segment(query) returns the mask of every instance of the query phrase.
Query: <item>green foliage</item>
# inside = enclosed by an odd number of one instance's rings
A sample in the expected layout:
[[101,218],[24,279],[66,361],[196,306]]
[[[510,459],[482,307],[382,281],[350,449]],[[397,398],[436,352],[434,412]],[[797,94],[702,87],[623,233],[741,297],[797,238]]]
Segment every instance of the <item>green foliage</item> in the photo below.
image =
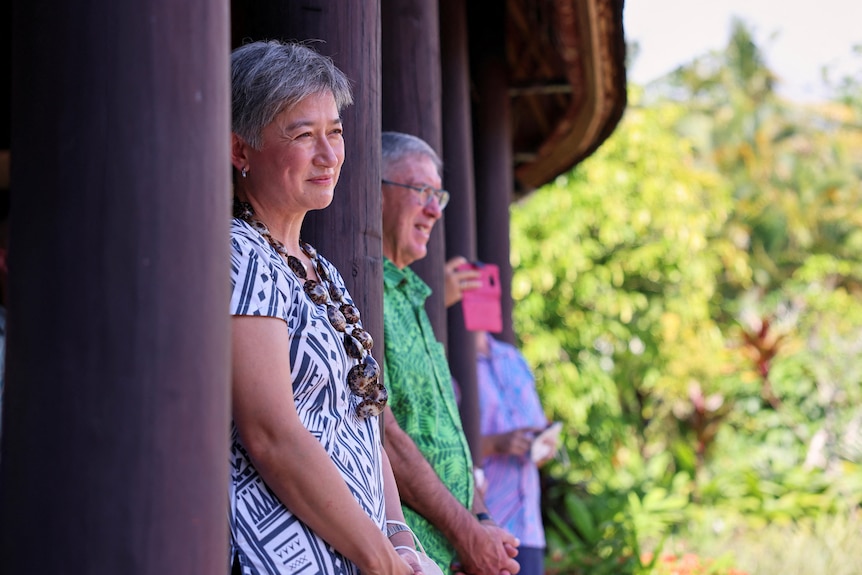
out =
[[[643,431],[658,411],[671,408],[666,394],[685,393],[690,380],[711,381],[721,377],[726,345],[712,317],[716,299],[716,277],[727,274],[744,283],[749,273],[742,253],[719,234],[731,208],[730,193],[717,176],[692,168],[690,146],[668,131],[683,110],[673,107],[658,114],[645,110],[632,110],[624,128],[589,163],[590,169],[574,173],[541,190],[528,202],[513,209],[513,294],[518,303],[516,319],[524,350],[539,373],[538,389],[552,397],[581,397],[579,404],[550,401],[562,411],[558,414],[583,435],[594,430],[588,418],[628,420]],[[604,453],[617,437],[605,432],[596,447]],[[694,348],[699,354],[679,353]]]
[[627,574],[644,572],[640,561],[634,527],[624,511],[616,508],[622,499],[612,496],[580,496],[573,490],[568,488],[564,491],[557,490],[561,495],[562,513],[551,509],[548,513],[548,522],[556,528],[549,529],[547,541],[548,547],[547,572],[552,573],[580,573]]
[[767,575],[771,574],[794,575],[828,574],[833,575],[857,575],[861,572],[858,551],[862,538],[862,518],[857,514],[819,515],[791,523],[776,523],[752,526],[737,518],[720,517],[710,512],[698,514],[698,520],[685,539],[675,539],[667,543],[668,548],[696,549],[702,555],[713,557],[729,557],[738,568],[752,575]]
[[[670,456],[656,456],[647,462],[635,452],[626,452],[619,468],[599,470],[598,477],[588,483],[573,483],[574,473],[551,479],[544,493],[546,523],[551,527],[547,529],[548,559],[549,572],[582,573],[647,574],[653,568],[655,561],[644,557],[642,547],[645,543],[652,549],[660,548],[668,533],[685,520],[685,510],[689,502],[688,491],[691,482],[686,474],[680,473],[668,479],[667,474]],[[667,481],[669,489],[660,485]]]
[[[708,525],[730,525],[752,537],[756,529],[787,529],[795,535],[811,532],[819,517],[848,517],[862,505],[862,324],[862,101],[845,92],[831,104],[809,108],[782,101],[772,92],[775,80],[749,31],[737,22],[727,49],[698,59],[646,93],[632,86],[627,113],[614,135],[590,159],[512,208],[512,252],[515,323],[549,417],[566,422],[568,463],[550,465],[545,507],[551,573],[660,573],[673,567],[658,555],[666,541],[685,541],[696,550],[711,550],[696,534]],[[697,572],[730,573],[724,562],[697,562]],[[728,546],[739,557],[741,538]],[[859,86],[858,78],[841,85]]]

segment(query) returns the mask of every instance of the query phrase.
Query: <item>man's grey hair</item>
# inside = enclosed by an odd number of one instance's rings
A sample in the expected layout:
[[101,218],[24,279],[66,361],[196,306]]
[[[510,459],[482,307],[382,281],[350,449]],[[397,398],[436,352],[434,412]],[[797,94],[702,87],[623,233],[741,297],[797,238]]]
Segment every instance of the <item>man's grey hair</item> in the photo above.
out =
[[406,133],[388,131],[382,133],[382,174],[387,174],[390,166],[399,162],[407,157],[419,155],[429,157],[433,162],[439,175],[442,176],[443,162],[433,148],[426,142],[420,138]]
[[282,112],[293,107],[307,97],[327,91],[332,93],[339,113],[353,101],[349,80],[334,64],[331,59],[302,44],[292,42],[260,41],[244,45],[234,50],[231,57],[232,113],[232,130],[254,148],[260,149],[262,130]]

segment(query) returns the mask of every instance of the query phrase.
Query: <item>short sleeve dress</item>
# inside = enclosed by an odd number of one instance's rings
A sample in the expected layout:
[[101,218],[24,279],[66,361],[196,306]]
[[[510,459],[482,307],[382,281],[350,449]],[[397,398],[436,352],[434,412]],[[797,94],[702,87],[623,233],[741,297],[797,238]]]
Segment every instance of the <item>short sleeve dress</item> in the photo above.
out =
[[[303,291],[301,282],[267,241],[242,220],[233,219],[231,225],[231,314],[283,318],[291,346],[283,352],[290,355],[291,379],[284,382],[284,393],[292,393],[301,422],[321,443],[359,504],[381,530],[385,530],[385,517],[380,434],[378,417],[359,418],[354,411],[359,399],[350,392],[346,382],[347,371],[357,362],[344,352],[341,335],[329,324],[324,307],[314,304]],[[232,422],[230,456],[230,505],[231,559],[238,557],[243,574],[358,574],[357,567],[320,538],[286,508],[264,482],[253,466]],[[329,262],[319,256],[333,283],[352,302],[339,273]]]

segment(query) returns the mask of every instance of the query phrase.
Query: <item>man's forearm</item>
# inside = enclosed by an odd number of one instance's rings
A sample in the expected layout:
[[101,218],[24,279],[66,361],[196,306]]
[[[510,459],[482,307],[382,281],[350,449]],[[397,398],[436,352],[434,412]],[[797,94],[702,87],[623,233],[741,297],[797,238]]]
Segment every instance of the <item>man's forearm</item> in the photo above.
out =
[[476,520],[471,511],[458,501],[439,477],[410,437],[400,427],[388,407],[384,411],[385,425],[385,449],[389,458],[402,502],[424,517],[439,530],[449,540],[454,542],[475,524]]
[[487,507],[481,494],[477,487],[474,491],[473,503],[471,511],[475,516],[481,513],[489,514],[489,511]]
[[[398,425],[388,406],[384,412],[385,446],[402,501],[424,517],[441,532],[455,548],[462,568],[467,572],[483,575],[499,575],[503,573],[517,573],[519,568],[517,562],[510,558],[516,554],[517,540],[510,534],[494,526],[481,524],[470,510],[455,498],[410,438]],[[484,503],[480,500],[480,505],[484,510]]]

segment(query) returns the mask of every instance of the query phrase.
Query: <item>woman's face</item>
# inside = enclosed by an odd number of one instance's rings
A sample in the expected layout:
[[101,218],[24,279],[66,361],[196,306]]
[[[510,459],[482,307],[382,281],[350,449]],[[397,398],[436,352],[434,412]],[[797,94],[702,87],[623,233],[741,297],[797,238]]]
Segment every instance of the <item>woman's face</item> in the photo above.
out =
[[297,213],[324,208],[330,204],[344,158],[344,146],[341,119],[332,93],[327,91],[307,97],[292,108],[281,113],[262,131],[262,144],[259,150],[247,149],[248,159],[247,174],[249,194],[263,205]]

